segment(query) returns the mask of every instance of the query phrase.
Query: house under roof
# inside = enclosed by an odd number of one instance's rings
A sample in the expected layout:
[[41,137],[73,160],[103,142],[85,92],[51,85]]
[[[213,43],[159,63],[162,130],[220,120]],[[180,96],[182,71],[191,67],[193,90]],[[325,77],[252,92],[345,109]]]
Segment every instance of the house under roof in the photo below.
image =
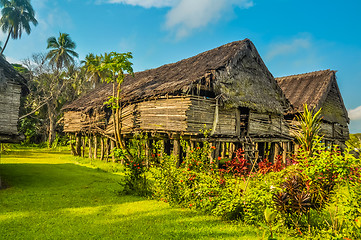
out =
[[348,114],[343,101],[336,79],[336,71],[330,70],[322,70],[313,72],[277,78],[276,79],[279,85],[292,105],[293,107],[293,114],[299,112],[303,112],[303,105],[306,104],[317,111],[322,107],[321,114],[323,118],[323,122],[328,124],[323,126],[325,129],[328,125],[329,131],[324,132],[325,136],[331,139],[336,137],[345,141],[348,139],[348,125],[349,121]]
[[19,115],[20,101],[20,96],[23,94],[27,94],[29,90],[26,85],[26,79],[22,76],[13,68],[11,64],[6,61],[3,57],[0,57],[0,142],[16,142],[20,141],[20,137],[17,128]]

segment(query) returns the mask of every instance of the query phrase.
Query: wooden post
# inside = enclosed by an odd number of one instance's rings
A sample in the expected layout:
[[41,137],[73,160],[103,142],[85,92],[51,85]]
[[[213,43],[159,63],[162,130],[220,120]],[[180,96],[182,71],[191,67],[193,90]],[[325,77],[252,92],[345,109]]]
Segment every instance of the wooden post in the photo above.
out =
[[115,142],[112,140],[110,140],[110,147],[112,152],[113,150],[112,155],[112,161],[115,162],[114,150],[115,146]]
[[103,161],[104,159],[104,150],[105,152],[104,145],[104,139],[102,136],[100,139],[101,143],[100,141],[101,145],[100,155],[101,153],[100,157],[100,160]]
[[225,157],[226,149],[226,143],[224,142],[222,142],[221,147],[221,158],[223,159]]
[[85,143],[86,139],[85,140],[86,136],[83,136],[82,139],[82,157],[85,157],[85,154],[86,142]]
[[229,143],[229,158],[232,159],[235,147],[233,143]]
[[94,154],[94,159],[97,159],[98,143],[98,139],[97,135],[94,135],[94,141],[93,139],[94,145],[94,153],[93,156]]
[[110,142],[109,138],[106,138],[105,141],[105,148],[106,158],[106,162],[110,161],[109,160],[109,140]]
[[92,139],[90,135],[89,134],[88,141],[88,148],[89,150],[88,155],[91,160],[93,158],[92,153]]
[[217,165],[218,166],[219,166],[219,162],[220,152],[221,144],[218,140],[215,144],[216,149],[215,147],[214,152],[215,153],[214,156],[215,161]]
[[278,154],[279,156],[281,151],[280,147],[280,143],[275,143],[275,160],[278,156]]
[[75,148],[76,152],[76,156],[81,156],[81,147],[82,143],[81,139],[81,135],[80,133],[76,133],[76,150]]
[[74,146],[75,134],[74,135],[72,134],[69,135],[70,140],[70,144],[71,150],[72,155],[76,156],[77,154],[76,155],[76,150]]
[[286,163],[287,154],[288,150],[288,144],[287,142],[283,142],[282,145],[283,151],[282,155],[282,159],[283,163]]
[[179,139],[174,139],[173,144],[174,142],[173,149],[173,154],[176,158],[176,166],[179,167],[180,163],[181,156],[180,155],[180,143]]
[[275,158],[275,151],[276,145],[273,141],[270,146],[269,161],[273,163]]

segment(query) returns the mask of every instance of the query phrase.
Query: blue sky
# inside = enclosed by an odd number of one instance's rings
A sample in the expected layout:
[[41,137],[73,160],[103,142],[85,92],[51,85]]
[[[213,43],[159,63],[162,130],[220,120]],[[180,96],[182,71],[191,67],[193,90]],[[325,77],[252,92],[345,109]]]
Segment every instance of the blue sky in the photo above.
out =
[[[89,53],[98,54],[111,51],[124,52],[133,51],[134,70],[139,71],[156,67],[183,59],[230,42],[247,38],[252,40],[272,74],[276,77],[326,69],[337,70],[338,83],[351,119],[350,130],[354,133],[361,131],[361,1],[355,0],[336,1],[332,0],[305,0],[301,1],[291,0],[31,0],[39,23],[32,31],[31,35],[25,35],[19,40],[10,40],[7,48],[4,52],[10,62],[16,62],[29,57],[34,53],[46,52],[46,39],[51,36],[58,36],[60,32],[68,33],[77,44],[77,50],[80,61]],[[5,41],[5,34],[0,33],[0,41]]]

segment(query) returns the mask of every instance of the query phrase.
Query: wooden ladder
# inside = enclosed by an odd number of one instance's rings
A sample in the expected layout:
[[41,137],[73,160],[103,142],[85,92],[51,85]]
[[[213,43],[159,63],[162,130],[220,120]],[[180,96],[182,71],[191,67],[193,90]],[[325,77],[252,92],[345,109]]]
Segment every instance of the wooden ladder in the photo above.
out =
[[252,140],[250,136],[244,136],[243,139],[245,158],[250,161],[253,166],[255,163],[254,161],[258,162],[256,161],[258,160],[255,154],[259,150],[255,149],[256,145]]

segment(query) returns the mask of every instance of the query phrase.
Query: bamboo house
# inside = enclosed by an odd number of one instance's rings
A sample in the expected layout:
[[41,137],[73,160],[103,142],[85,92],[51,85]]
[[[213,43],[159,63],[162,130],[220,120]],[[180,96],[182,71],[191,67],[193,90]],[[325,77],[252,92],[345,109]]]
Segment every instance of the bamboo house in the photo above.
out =
[[[293,136],[290,130],[289,123],[284,117],[289,113],[293,113],[294,109],[275,79],[265,65],[254,45],[250,40],[246,39],[227,44],[175,63],[164,65],[158,68],[135,73],[134,77],[127,75],[122,85],[122,96],[121,131],[125,138],[131,138],[134,132],[140,132],[148,135],[150,141],[163,140],[166,152],[181,156],[182,152],[179,142],[180,138],[187,140],[191,146],[205,139],[200,129],[212,129],[207,139],[211,142],[215,149],[213,157],[231,157],[234,150],[239,147],[245,149],[249,158],[257,159],[263,158],[267,152],[272,159],[274,155],[283,154],[284,158],[286,153],[292,149]],[[109,145],[114,146],[112,139],[113,133],[113,120],[110,109],[104,104],[112,94],[112,84],[104,84],[82,97],[64,107],[64,130],[76,140],[75,154],[84,154],[85,142],[85,136],[89,139],[88,148],[90,157],[92,147],[96,158],[98,142],[101,141],[101,159],[107,151]]]
[[20,75],[13,67],[10,63],[9,63],[2,57],[0,57],[0,143],[11,143],[18,142],[22,139],[17,130],[19,116],[20,100],[21,95],[25,95],[28,91],[25,78]]
[[336,144],[342,146],[344,146],[349,137],[349,132],[348,127],[349,121],[348,114],[343,101],[336,79],[336,71],[330,70],[322,70],[324,71],[319,71],[277,78],[276,79],[288,99],[293,106],[293,110],[287,113],[285,117],[291,127],[297,125],[294,119],[295,115],[303,112],[303,105],[305,103],[316,111],[321,110],[322,119],[320,132],[327,144]]

